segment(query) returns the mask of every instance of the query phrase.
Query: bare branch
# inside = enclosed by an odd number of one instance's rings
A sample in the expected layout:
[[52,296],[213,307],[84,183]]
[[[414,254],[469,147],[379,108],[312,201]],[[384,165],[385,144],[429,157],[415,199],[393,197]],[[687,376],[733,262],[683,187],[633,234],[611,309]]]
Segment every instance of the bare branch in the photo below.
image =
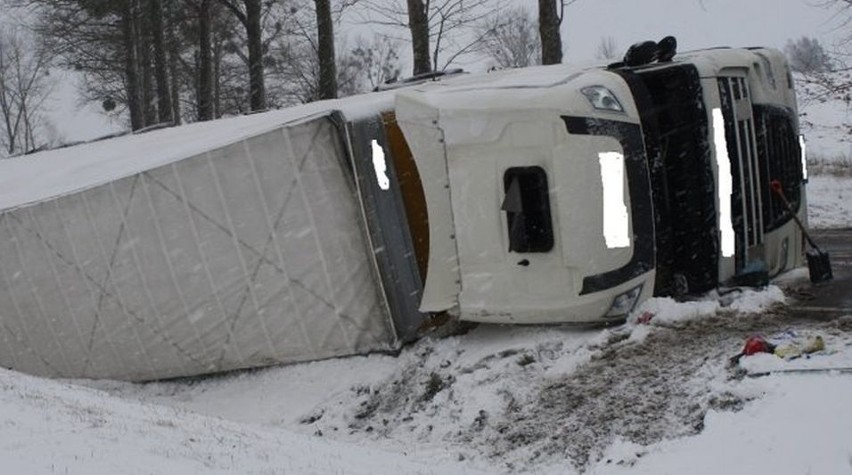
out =
[[244,26],[248,27],[248,19],[246,13],[241,10],[233,1],[227,0],[218,0],[220,4],[227,8]]
[[614,38],[610,36],[606,36],[601,39],[597,47],[596,54],[596,58],[602,60],[612,60],[618,58],[618,47],[616,42]]
[[[388,0],[362,0],[359,4],[362,19],[372,24],[410,30],[410,39],[424,35],[418,44],[424,44],[425,48],[415,55],[416,62],[421,61],[420,56],[427,57],[426,66],[415,68],[415,72],[425,72],[420,70],[438,69],[438,65],[443,64],[445,68],[460,57],[477,51],[476,38],[480,34],[477,30],[477,25],[486,19],[502,11],[505,0],[432,0],[426,1],[416,0],[412,1]],[[409,14],[409,8],[420,3],[425,11],[425,18],[415,21]],[[450,55],[450,61],[440,58],[446,54]]]
[[541,57],[541,44],[537,29],[537,21],[528,10],[522,7],[515,7],[482,21],[478,26],[479,37],[480,41],[478,49],[494,62],[494,66],[505,68],[525,67],[540,63]]
[[13,154],[26,152],[36,147],[36,141],[44,138],[38,128],[42,120],[42,108],[51,90],[47,75],[51,60],[51,56],[48,50],[35,46],[33,37],[16,28],[0,31],[0,118],[3,128],[0,138],[4,154]]

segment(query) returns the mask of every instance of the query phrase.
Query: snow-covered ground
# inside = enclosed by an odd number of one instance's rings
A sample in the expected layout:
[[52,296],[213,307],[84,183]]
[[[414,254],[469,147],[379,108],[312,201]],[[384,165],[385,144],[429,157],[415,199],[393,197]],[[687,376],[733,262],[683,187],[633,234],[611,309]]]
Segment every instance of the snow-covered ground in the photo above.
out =
[[461,472],[454,467],[414,460],[402,454],[384,452],[361,445],[341,443],[308,437],[284,430],[194,413],[164,405],[142,403],[71,383],[41,379],[0,369],[0,458],[3,473],[14,474],[150,474],[249,473],[266,474],[289,473],[309,474],[348,473],[378,474],[419,473],[423,474]]
[[842,100],[809,99],[802,91],[805,86],[800,85],[799,95],[800,128],[807,140],[807,147],[809,154],[813,157],[820,157],[820,160],[839,160],[852,156],[852,136],[850,128],[852,124],[852,104]]
[[810,226],[817,228],[839,228],[852,226],[852,107],[848,102],[840,100],[826,101],[800,99],[800,126],[806,138],[810,174],[808,186],[808,213]]
[[[144,384],[103,381],[51,381],[0,369],[0,465],[3,473],[263,473],[470,473],[719,474],[835,474],[852,472],[852,412],[848,408],[852,387],[852,374],[844,371],[789,371],[799,369],[852,368],[852,315],[832,320],[809,320],[790,311],[780,286],[795,286],[807,277],[800,270],[766,290],[713,294],[686,303],[654,298],[637,310],[626,325],[610,328],[480,326],[466,334],[443,339],[424,339],[395,356],[377,355],[339,359],[204,378]],[[838,173],[811,176],[808,190],[810,223],[816,227],[852,227],[852,178]],[[729,363],[747,337],[757,332],[780,344],[821,336],[826,349],[788,361],[769,354],[742,357],[737,365]],[[822,149],[844,153],[836,128],[826,128],[839,144]]]
[[[607,329],[541,328],[481,326],[464,335],[420,341],[397,356],[379,355],[339,359],[198,379],[142,384],[101,381],[50,381],[9,371],[0,371],[0,458],[7,473],[571,473],[579,471],[602,474],[641,473],[750,473],[763,468],[774,474],[845,473],[852,468],[852,411],[846,410],[852,382],[848,373],[771,373],[796,368],[852,367],[852,317],[826,322],[803,321],[786,312],[782,290],[772,285],[767,290],[718,295],[683,303],[657,298],[646,302],[627,325]],[[745,357],[732,367],[728,359],[740,350],[743,339],[758,330],[781,343],[819,334],[827,349],[789,362],[768,354]]]
[[810,177],[807,187],[809,225],[814,228],[837,228],[852,227],[852,176],[817,175]]

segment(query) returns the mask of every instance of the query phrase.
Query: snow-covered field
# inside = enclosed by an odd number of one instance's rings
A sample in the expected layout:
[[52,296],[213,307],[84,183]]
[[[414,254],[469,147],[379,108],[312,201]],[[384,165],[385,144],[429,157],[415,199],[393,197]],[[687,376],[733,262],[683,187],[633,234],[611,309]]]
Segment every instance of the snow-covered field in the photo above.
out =
[[852,176],[815,175],[811,177],[807,186],[809,225],[814,228],[839,228],[852,227]]
[[[424,339],[398,354],[346,358],[204,378],[144,384],[103,381],[51,381],[0,369],[0,465],[3,473],[72,473],[95,474],[136,473],[450,473],[739,474],[836,474],[852,472],[852,374],[842,371],[788,371],[800,368],[852,368],[852,315],[832,320],[810,320],[791,311],[779,286],[797,286],[807,278],[800,270],[767,290],[712,294],[691,302],[651,299],[625,325],[609,328],[479,326],[466,334],[443,339]],[[852,177],[839,173],[812,176],[809,185],[809,220],[814,227],[852,227]],[[826,349],[789,361],[767,354],[744,357],[734,366],[729,361],[750,334],[760,333],[780,344],[822,336]]]

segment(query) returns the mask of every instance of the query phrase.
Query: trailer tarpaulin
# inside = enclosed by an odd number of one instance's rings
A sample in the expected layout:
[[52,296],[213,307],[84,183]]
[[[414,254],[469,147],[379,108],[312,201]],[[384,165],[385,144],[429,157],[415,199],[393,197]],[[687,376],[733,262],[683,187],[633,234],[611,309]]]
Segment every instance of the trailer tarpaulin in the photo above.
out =
[[147,380],[331,357],[396,347],[397,341],[376,276],[350,166],[339,131],[328,116],[272,129],[163,165],[88,188],[0,211],[0,365],[39,375]]

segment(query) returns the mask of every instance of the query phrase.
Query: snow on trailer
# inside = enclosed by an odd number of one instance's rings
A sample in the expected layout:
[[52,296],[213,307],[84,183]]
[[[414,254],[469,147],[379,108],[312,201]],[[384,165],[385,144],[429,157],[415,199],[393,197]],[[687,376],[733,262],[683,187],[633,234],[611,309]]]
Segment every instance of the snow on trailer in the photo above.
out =
[[[423,316],[403,300],[417,298],[419,281],[388,266],[409,246],[400,226],[377,226],[395,211],[396,195],[377,195],[368,185],[376,182],[370,143],[381,136],[372,128],[392,103],[388,94],[375,94],[347,101],[319,103],[287,110],[153,131],[0,161],[0,365],[44,376],[150,380],[393,349],[413,338]],[[349,136],[374,133],[362,139],[367,149],[352,148]]]

